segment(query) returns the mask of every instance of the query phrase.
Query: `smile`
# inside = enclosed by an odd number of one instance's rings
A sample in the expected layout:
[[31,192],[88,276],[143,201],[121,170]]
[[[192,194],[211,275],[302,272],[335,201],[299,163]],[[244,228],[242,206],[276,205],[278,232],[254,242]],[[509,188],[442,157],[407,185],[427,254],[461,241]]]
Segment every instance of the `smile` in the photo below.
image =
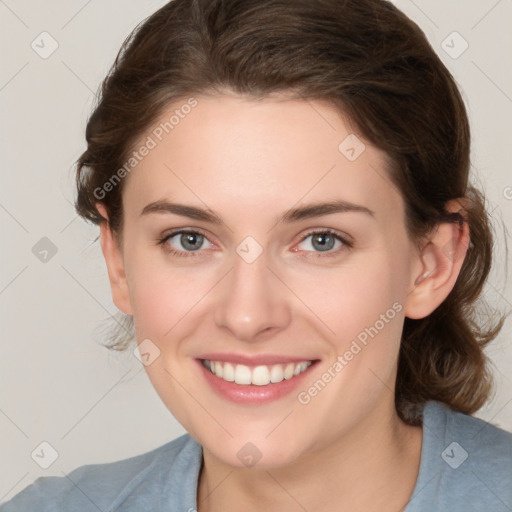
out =
[[262,365],[251,367],[241,364],[233,364],[228,362],[214,361],[203,359],[202,363],[211,373],[227,382],[233,382],[240,385],[250,385],[265,386],[274,383],[279,383],[285,380],[289,380],[305,371],[312,363],[312,361],[304,361],[296,363],[277,364],[269,365]]

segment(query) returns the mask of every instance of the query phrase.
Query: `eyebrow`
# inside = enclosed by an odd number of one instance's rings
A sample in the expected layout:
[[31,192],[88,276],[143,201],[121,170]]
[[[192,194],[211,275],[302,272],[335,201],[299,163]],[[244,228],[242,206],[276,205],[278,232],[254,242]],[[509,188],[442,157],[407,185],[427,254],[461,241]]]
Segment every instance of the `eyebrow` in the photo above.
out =
[[[336,200],[334,201],[319,203],[313,203],[290,209],[285,212],[277,219],[276,224],[284,224],[296,222],[303,220],[331,214],[347,212],[357,212],[366,214],[372,217],[375,217],[375,212],[366,207],[342,200]],[[160,200],[151,203],[144,207],[140,216],[156,213],[168,213],[177,215],[218,225],[223,224],[222,220],[214,211],[191,206],[171,202],[164,200]]]

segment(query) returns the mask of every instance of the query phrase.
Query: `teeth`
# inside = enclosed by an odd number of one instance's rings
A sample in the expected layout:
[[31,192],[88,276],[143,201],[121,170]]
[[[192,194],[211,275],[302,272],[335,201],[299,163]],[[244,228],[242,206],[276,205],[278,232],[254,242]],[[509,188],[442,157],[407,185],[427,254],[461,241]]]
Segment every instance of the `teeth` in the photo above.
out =
[[235,369],[232,364],[228,363],[224,363],[223,372],[222,378],[225,380],[229,382],[234,382],[235,380]]
[[266,385],[270,383],[270,369],[266,366],[259,366],[253,369],[251,380],[252,384],[261,386]]
[[295,366],[293,363],[289,363],[286,367],[284,371],[284,378],[288,380],[291,379],[294,375],[294,370]]
[[[234,379],[235,383],[243,385],[247,385],[251,384],[251,372],[250,368],[244,365],[236,365],[235,370]],[[214,373],[219,376],[216,372]]]
[[294,376],[300,374],[298,373],[302,373],[309,365],[308,366],[307,362],[302,362],[297,365],[294,370]]
[[281,365],[275,365],[271,367],[270,376],[270,382],[274,383],[278,383],[282,381],[284,378],[284,374],[283,369]]
[[270,366],[262,365],[253,368],[240,364],[235,365],[226,362],[203,360],[203,365],[218,377],[230,382],[234,382],[240,385],[252,385],[264,386],[270,383],[278,383],[284,380],[288,380],[297,375],[305,371],[312,363],[312,361],[305,361],[298,363],[278,364]]

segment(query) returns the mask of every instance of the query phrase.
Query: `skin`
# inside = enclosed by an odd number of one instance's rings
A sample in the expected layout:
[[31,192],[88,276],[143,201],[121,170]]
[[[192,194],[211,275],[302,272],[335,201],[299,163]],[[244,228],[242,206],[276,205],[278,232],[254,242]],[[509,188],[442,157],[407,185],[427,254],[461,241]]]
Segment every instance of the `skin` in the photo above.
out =
[[[101,225],[101,241],[116,306],[134,318],[137,340],[151,339],[161,354],[145,368],[156,391],[177,420],[203,446],[204,462],[198,485],[198,511],[278,511],[373,510],[397,512],[406,506],[418,478],[423,428],[408,426],[399,419],[393,404],[399,346],[404,317],[421,318],[432,312],[452,290],[461,267],[470,236],[466,225],[440,224],[419,249],[406,232],[403,199],[386,175],[386,155],[359,136],[367,147],[355,161],[349,161],[337,147],[354,129],[325,102],[275,97],[258,100],[230,95],[197,96],[198,104],[137,166],[126,179],[123,192],[124,222],[121,241],[117,240],[106,222]],[[300,404],[295,392],[267,405],[239,405],[217,395],[203,379],[195,358],[209,351],[242,354],[281,354],[320,360],[301,392],[321,377],[365,327],[373,325],[396,302],[402,309],[308,404]],[[276,224],[277,217],[294,206],[341,199],[373,210],[374,216],[358,212],[341,212],[287,224]],[[220,225],[163,212],[140,215],[145,206],[161,199],[208,209],[223,219]],[[173,256],[156,241],[171,229],[200,229],[206,238],[197,242],[198,252],[183,247],[178,234],[166,244],[190,257]],[[337,241],[326,253],[307,235],[312,230],[332,229],[353,242],[352,249]],[[260,257],[248,264],[235,250],[248,235],[254,238],[262,249]],[[249,441],[261,452],[261,458],[254,467],[245,467],[236,454]],[[460,200],[446,205],[451,211],[460,210]],[[181,103],[176,103],[161,117],[164,121]],[[450,245],[454,255],[447,256],[446,246]]]

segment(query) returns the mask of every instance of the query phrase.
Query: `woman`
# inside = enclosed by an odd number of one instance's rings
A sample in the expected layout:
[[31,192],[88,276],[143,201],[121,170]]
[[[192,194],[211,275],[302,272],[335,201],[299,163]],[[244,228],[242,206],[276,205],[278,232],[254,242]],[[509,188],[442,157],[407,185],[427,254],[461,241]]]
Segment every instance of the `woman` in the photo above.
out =
[[[470,415],[486,403],[492,384],[483,347],[498,334],[502,321],[487,331],[475,322],[475,306],[491,267],[492,237],[482,195],[468,183],[470,136],[465,108],[456,84],[417,26],[387,1],[379,0],[223,0],[173,0],[143,22],[125,42],[87,126],[87,149],[77,162],[77,213],[100,226],[101,240],[115,305],[132,320],[142,362],[156,391],[188,433],[151,452],[118,462],[78,468],[66,477],[39,479],[0,509],[4,512],[36,510],[187,511],[276,510],[425,511],[510,510],[512,506],[512,435]],[[112,347],[121,349],[129,344],[119,339]]]

